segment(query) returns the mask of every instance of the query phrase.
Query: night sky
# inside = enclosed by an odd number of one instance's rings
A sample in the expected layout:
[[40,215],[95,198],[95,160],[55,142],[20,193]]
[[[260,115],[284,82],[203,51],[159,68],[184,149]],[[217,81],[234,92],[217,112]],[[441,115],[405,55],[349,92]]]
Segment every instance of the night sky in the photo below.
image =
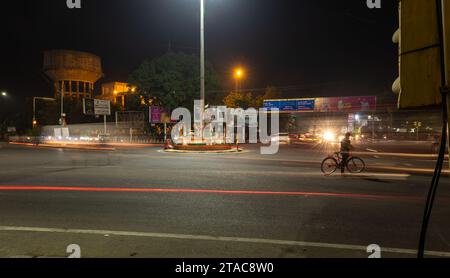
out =
[[[206,0],[206,55],[217,71],[224,90],[232,89],[231,69],[237,65],[242,65],[247,70],[247,78],[243,87],[257,90],[270,85],[280,87],[287,97],[332,96],[387,94],[397,73],[397,48],[390,40],[398,24],[397,0],[382,0],[382,9],[369,10],[364,0]],[[65,0],[11,0],[2,2],[0,22],[1,52],[0,90],[6,90],[17,99],[33,95],[52,96],[52,91],[42,75],[43,51],[50,49],[70,49],[90,52],[101,56],[105,75],[96,86],[97,92],[102,82],[117,80],[126,81],[129,75],[144,59],[157,57],[167,52],[170,43],[172,50],[198,54],[199,50],[199,0],[82,0],[82,9],[68,10]]]

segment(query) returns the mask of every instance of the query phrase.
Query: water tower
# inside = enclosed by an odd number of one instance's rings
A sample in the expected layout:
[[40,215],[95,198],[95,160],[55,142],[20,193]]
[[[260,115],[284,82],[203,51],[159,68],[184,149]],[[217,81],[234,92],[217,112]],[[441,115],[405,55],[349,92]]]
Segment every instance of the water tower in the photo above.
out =
[[65,97],[72,97],[77,99],[88,98],[93,98],[94,94],[94,83],[98,81],[103,75],[100,57],[89,53],[69,50],[52,50],[44,52],[44,65],[43,69],[45,74],[54,82],[55,93],[55,98],[60,98],[61,88]]

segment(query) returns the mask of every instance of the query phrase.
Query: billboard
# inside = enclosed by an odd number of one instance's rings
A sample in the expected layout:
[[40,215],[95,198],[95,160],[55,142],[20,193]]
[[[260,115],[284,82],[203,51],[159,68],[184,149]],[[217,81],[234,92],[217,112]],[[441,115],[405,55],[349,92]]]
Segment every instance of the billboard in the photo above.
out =
[[264,100],[264,108],[271,110],[277,107],[282,112],[343,112],[347,113],[358,112],[371,112],[376,110],[376,104],[377,100],[376,96],[363,96],[361,97],[344,97],[324,98],[302,99],[291,99],[269,100]]
[[170,115],[169,113],[164,110],[166,109],[156,106],[153,106],[149,107],[149,117],[150,123],[154,124],[159,123],[171,123]]
[[316,99],[316,104],[315,111],[318,112],[350,112],[348,113],[355,112],[371,112],[376,110],[376,104],[377,100],[376,96],[365,96],[361,97],[347,97],[325,98],[320,98]]
[[275,109],[279,109],[280,112],[294,112],[298,111],[307,112],[312,112],[314,111],[315,103],[315,99],[293,99],[291,100],[288,99],[284,100],[270,100],[264,101],[264,108],[271,110],[275,108]]

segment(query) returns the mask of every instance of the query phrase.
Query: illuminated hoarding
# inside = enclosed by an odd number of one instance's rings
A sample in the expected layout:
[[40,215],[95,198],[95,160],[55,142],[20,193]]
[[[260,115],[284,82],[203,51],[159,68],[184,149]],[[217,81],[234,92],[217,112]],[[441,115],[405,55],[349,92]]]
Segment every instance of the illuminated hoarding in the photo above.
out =
[[279,109],[279,111],[286,112],[300,111],[305,112],[313,112],[314,110],[315,104],[315,100],[313,99],[294,99],[290,100],[288,99],[286,100],[270,100],[264,101],[264,108],[266,108],[269,110],[276,108],[274,109]]
[[376,111],[376,104],[377,100],[376,96],[364,96],[362,97],[348,97],[326,98],[320,98],[316,99],[316,103],[315,112],[357,112]]
[[291,99],[269,100],[264,101],[264,108],[270,110],[276,108],[283,112],[356,112],[375,111],[377,99],[376,96],[364,96],[362,97],[344,97],[326,98],[304,99]]
[[156,124],[154,123],[170,123],[170,114],[164,109],[160,107],[156,106],[151,106],[149,109],[149,115],[150,123]]

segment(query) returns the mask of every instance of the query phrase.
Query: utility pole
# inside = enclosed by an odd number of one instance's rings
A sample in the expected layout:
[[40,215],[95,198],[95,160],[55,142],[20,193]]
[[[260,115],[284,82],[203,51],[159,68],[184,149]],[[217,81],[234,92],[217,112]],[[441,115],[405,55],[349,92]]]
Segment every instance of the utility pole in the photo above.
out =
[[107,132],[107,117],[108,116],[104,115],[104,133],[106,136]]
[[205,9],[204,0],[200,0],[200,5],[201,5],[200,9],[201,11],[200,30],[201,34],[200,35],[200,41],[201,47],[200,54],[200,98],[201,102],[200,113],[201,118],[200,121],[201,137],[203,142],[204,132],[204,123],[203,118],[204,120],[205,98],[205,37],[204,33],[205,25],[204,19]]
[[64,81],[62,81],[61,84],[60,88],[61,102],[61,126],[63,127],[65,122],[64,105]]
[[444,157],[445,141],[449,127],[450,112],[449,67],[449,50],[448,34],[450,26],[448,16],[450,12],[449,0],[433,0],[428,1],[418,0],[399,0],[399,29],[394,33],[393,42],[399,44],[399,76],[393,84],[393,90],[398,96],[398,105],[399,109],[422,107],[434,105],[442,105],[443,114],[442,141],[440,152],[431,185],[428,194],[423,218],[418,250],[418,258],[424,258],[427,230],[441,174]]
[[[447,41],[448,37],[448,32],[447,28],[449,24],[447,20],[448,20],[447,16],[450,9],[447,5],[449,1],[441,0],[441,5],[440,7],[441,15],[437,15],[438,17],[441,16],[441,22],[439,30],[441,39],[441,45],[440,49],[441,59],[441,70],[442,86],[441,90],[443,95],[447,98],[447,132],[449,129],[448,123],[450,122],[450,107],[449,70],[448,59],[450,58],[448,53],[449,49],[449,42]],[[450,138],[448,138],[448,142],[450,142]],[[449,153],[450,151],[450,143],[449,145]],[[450,160],[449,165],[450,167]]]
[[371,118],[372,122],[372,140],[375,140],[375,118],[373,114],[372,114]]
[[389,122],[390,126],[388,132],[389,139],[392,140],[393,138],[392,139],[393,135],[392,137],[393,123],[393,112],[391,111],[389,111],[390,120],[390,124]]

